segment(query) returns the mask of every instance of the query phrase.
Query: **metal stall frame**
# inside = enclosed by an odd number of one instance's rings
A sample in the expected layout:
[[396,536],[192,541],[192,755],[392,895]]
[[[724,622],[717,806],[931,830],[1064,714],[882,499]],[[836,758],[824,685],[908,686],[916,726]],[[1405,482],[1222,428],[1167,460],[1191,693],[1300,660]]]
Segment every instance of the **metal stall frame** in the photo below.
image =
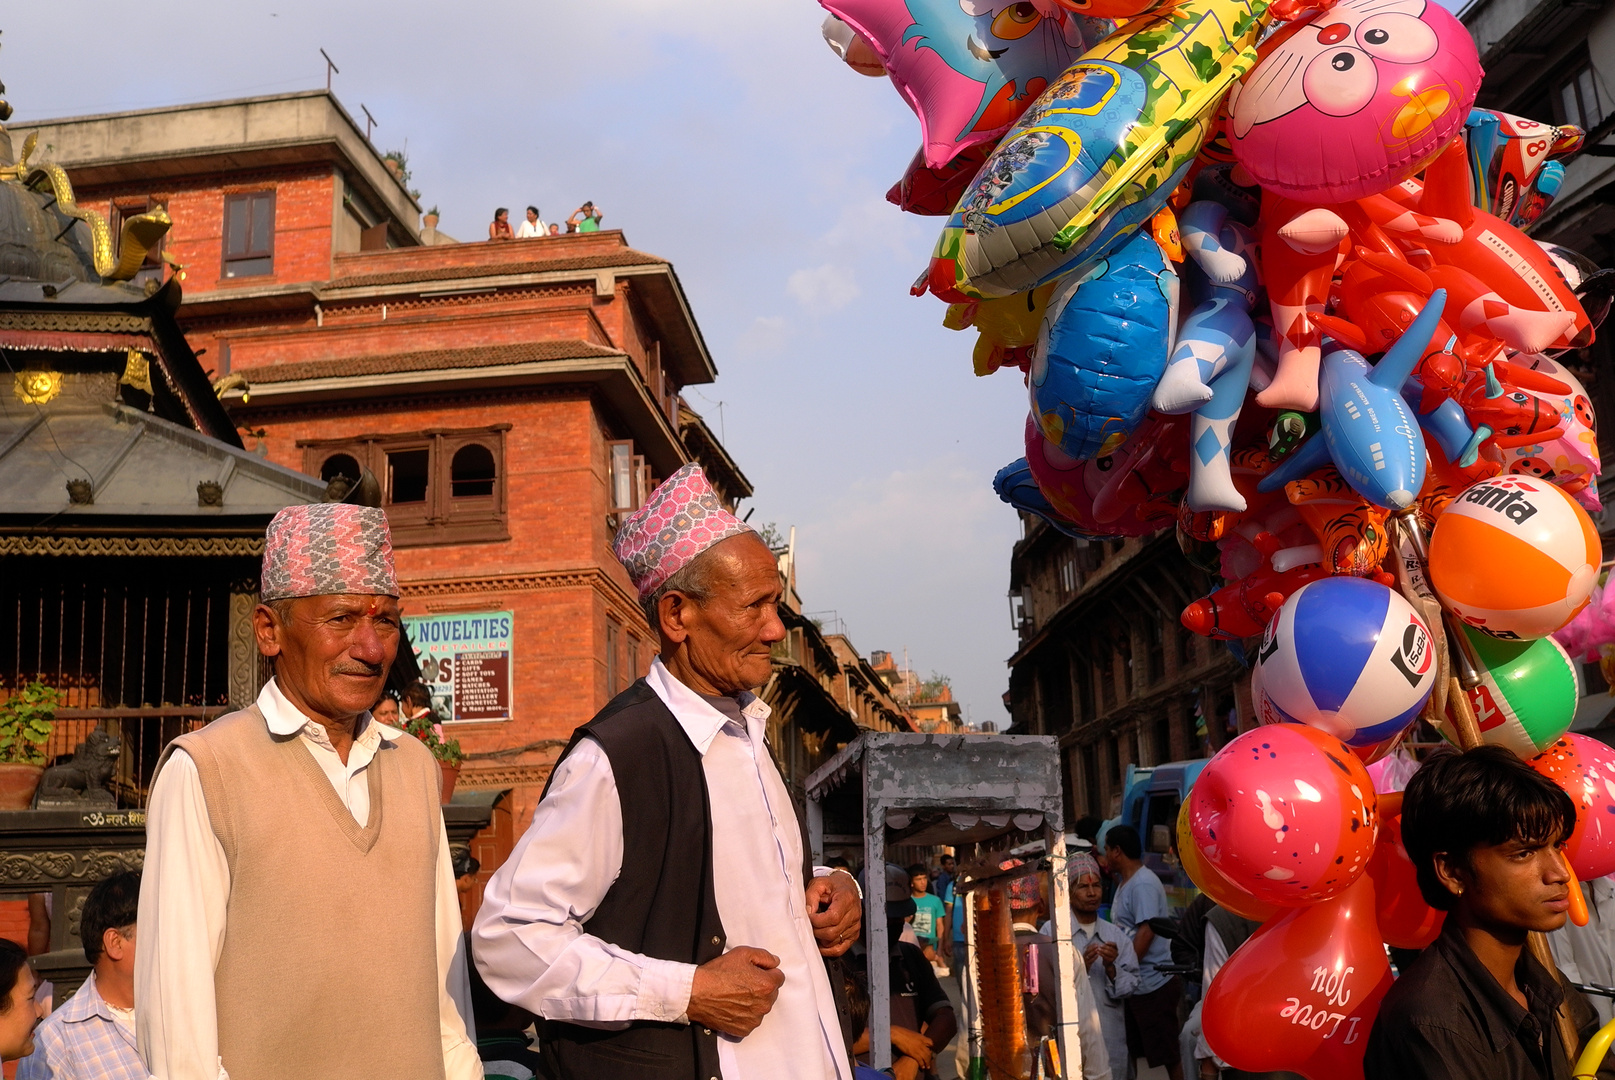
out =
[[[815,862],[823,861],[825,797],[855,777],[861,782],[865,866],[864,929],[870,958],[889,956],[885,909],[884,863],[887,844],[968,846],[1042,828],[1052,872],[1051,902],[1058,990],[1055,1036],[1065,1077],[1081,1076],[1081,1056],[1075,986],[1066,973],[1076,971],[1065,864],[1062,787],[1058,743],[1054,737],[1028,736],[865,732],[807,778],[807,824]],[[891,1067],[889,963],[868,963],[871,1061],[877,1070]],[[970,963],[971,997],[975,997],[975,965]],[[973,933],[967,928],[970,955],[974,958]]]

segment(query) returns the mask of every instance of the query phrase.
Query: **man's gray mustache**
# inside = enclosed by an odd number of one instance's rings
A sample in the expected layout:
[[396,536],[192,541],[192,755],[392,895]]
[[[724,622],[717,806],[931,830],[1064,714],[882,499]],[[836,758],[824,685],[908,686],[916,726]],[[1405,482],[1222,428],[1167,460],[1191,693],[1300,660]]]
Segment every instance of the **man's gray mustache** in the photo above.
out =
[[350,675],[376,676],[384,673],[384,668],[379,665],[372,665],[360,663],[339,663],[332,668],[333,674]]

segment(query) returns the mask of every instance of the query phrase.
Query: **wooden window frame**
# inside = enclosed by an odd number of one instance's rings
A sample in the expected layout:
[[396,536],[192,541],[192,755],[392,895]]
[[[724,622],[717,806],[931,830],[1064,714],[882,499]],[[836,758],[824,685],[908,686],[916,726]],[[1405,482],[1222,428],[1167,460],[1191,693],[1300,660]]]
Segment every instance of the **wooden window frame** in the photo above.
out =
[[[278,209],[276,188],[226,193],[224,197],[223,224],[221,239],[221,280],[240,280],[250,278],[272,277],[275,272],[275,238]],[[230,227],[232,206],[246,205],[248,250],[233,256],[230,250]],[[270,205],[268,231],[263,247],[252,247],[252,202],[260,198],[267,198]],[[268,259],[269,269],[263,273],[241,274],[231,272],[232,264]]]
[[[297,444],[304,454],[304,473],[318,477],[326,460],[337,454],[347,454],[378,478],[383,488],[383,508],[387,511],[394,546],[405,547],[509,541],[506,438],[510,423],[478,428],[425,430],[413,432],[362,435],[340,439],[301,440]],[[394,504],[391,500],[387,453],[426,448],[428,455],[427,497],[424,503]],[[493,456],[495,474],[492,496],[452,496],[452,456],[469,444],[483,445]]]

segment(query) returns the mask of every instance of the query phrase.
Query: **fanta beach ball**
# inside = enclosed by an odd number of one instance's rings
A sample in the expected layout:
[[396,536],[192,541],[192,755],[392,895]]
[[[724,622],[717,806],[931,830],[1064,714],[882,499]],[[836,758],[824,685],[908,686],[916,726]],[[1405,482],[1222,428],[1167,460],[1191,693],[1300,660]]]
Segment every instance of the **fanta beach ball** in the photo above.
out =
[[1299,722],[1326,731],[1356,749],[1369,748],[1395,737],[1413,721],[1434,687],[1435,671],[1430,630],[1401,595],[1376,582],[1347,575],[1313,581],[1292,594],[1269,623],[1259,653],[1252,684],[1258,718],[1265,722]]
[[1542,638],[1567,624],[1586,603],[1596,582],[1601,560],[1601,541],[1587,513],[1564,491],[1546,480],[1522,475],[1504,475],[1472,485],[1450,505],[1436,522],[1429,548],[1430,581],[1444,604],[1467,624],[1491,636],[1515,641]]
[[[1464,631],[1481,667],[1481,684],[1468,691],[1483,742],[1506,747],[1526,760],[1545,750],[1567,731],[1573,719],[1581,691],[1577,668],[1563,648],[1551,636],[1525,643],[1491,638],[1466,626]],[[1452,733],[1443,725],[1439,730],[1451,742]]]

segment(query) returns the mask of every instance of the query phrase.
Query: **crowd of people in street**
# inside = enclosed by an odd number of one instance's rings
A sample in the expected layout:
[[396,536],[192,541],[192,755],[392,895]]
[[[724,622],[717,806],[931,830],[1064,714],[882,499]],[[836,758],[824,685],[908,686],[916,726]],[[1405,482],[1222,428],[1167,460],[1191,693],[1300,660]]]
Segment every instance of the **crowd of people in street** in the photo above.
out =
[[[950,1042],[966,1076],[972,1020],[1005,1002],[973,1001],[960,865],[818,866],[765,738],[771,708],[752,692],[769,678],[781,585],[775,555],[687,465],[618,528],[614,545],[661,645],[648,673],[573,734],[525,833],[488,882],[470,933],[463,933],[459,891],[478,867],[446,842],[437,760],[406,728],[425,723],[432,697],[418,684],[395,700],[382,693],[402,636],[390,534],[383,510],[338,503],[288,507],[267,530],[254,637],[275,672],[253,705],[181,736],[164,752],[150,796],[144,869],[111,876],[88,893],[78,920],[90,977],[47,1018],[26,948],[0,939],[0,1059],[19,1060],[19,1080],[262,1080],[694,1078],[730,1080],[930,1080]],[[1367,1038],[1366,1080],[1569,1080],[1568,1055],[1554,1024],[1569,991],[1524,947],[1529,932],[1551,933],[1558,964],[1575,978],[1612,981],[1615,889],[1592,882],[1593,918],[1584,929],[1564,930],[1569,876],[1560,852],[1577,819],[1568,795],[1506,750],[1484,747],[1429,757],[1405,791],[1401,832],[1426,903],[1448,914],[1440,937],[1418,955],[1397,954],[1399,974]],[[1201,896],[1176,915],[1133,827],[1085,819],[1063,866],[1005,858],[1007,891],[1028,1033],[1050,1032],[1063,990],[1073,989],[1083,1080],[1133,1080],[1144,1064],[1176,1080],[1245,1077],[1218,1062],[1201,1033],[1199,1001],[1222,966],[1257,927]],[[870,965],[890,970],[890,1074],[871,1071]],[[1050,873],[1066,874],[1078,970],[1057,970]],[[864,895],[881,889],[890,954],[870,956]],[[1608,1015],[1582,1003],[1584,1036]],[[385,1008],[354,1011],[382,990]]]
[[587,201],[567,218],[564,225],[554,222],[546,224],[537,206],[526,207],[524,220],[514,228],[509,221],[509,209],[504,207],[497,208],[488,231],[488,241],[504,241],[551,237],[565,234],[595,232],[601,228],[604,213],[591,201]]

